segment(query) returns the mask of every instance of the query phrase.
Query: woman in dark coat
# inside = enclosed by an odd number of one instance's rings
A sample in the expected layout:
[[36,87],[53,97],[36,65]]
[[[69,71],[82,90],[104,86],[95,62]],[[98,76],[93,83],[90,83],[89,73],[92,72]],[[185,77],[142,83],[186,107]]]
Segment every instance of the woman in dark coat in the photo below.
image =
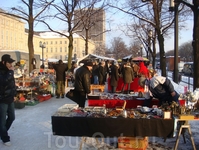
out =
[[105,62],[103,61],[99,63],[101,64],[100,65],[98,69],[98,77],[99,85],[104,85],[105,84],[104,80],[105,72],[105,68],[104,70],[105,66]]
[[133,83],[134,77],[134,73],[130,63],[128,61],[125,65],[124,63],[124,67],[122,71],[123,78],[124,84],[122,90],[123,93],[124,91],[124,87],[125,89],[126,84],[128,84],[128,89],[127,93],[131,92],[130,91],[130,85],[132,81]]
[[110,82],[111,88],[111,92],[114,93],[116,92],[116,90],[118,83],[119,78],[118,73],[118,64],[117,63],[113,63],[111,66]]

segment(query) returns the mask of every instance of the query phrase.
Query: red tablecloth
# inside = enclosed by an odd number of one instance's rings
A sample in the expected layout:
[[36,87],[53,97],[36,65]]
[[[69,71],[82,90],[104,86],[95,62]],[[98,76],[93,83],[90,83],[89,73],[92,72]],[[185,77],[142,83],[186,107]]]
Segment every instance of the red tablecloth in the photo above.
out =
[[[124,102],[124,100],[118,100],[102,99],[96,99],[98,100],[94,99],[95,100],[89,99],[88,102],[88,106],[103,106],[103,104],[105,104],[107,108],[114,108],[118,106],[121,107],[119,106],[123,106]],[[132,100],[126,100],[126,109],[136,108],[139,105],[143,106],[142,105],[144,104],[144,100],[141,100],[136,99]],[[152,107],[154,105],[158,105],[159,101],[158,99],[153,99],[150,107]],[[180,100],[180,105],[184,105],[185,104],[185,100]]]
[[[139,86],[138,82],[139,78],[134,78],[134,80],[131,84],[130,86],[130,90],[136,92],[143,91],[144,89],[140,86]],[[124,78],[119,78],[118,83],[118,87],[117,85],[116,91],[121,91],[124,84],[123,79]],[[110,80],[110,78],[108,78],[108,91],[111,91]],[[124,89],[124,91],[128,89],[128,85],[126,85]]]

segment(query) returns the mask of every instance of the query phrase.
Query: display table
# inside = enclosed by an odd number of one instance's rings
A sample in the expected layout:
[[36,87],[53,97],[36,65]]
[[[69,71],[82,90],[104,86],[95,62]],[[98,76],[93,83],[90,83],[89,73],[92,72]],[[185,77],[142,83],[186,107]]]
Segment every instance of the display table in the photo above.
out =
[[[144,102],[144,99],[141,99],[137,100],[139,99],[127,100],[118,100],[110,99],[112,100],[108,99],[88,99],[88,106],[103,106],[105,104],[107,108],[114,108],[118,106],[120,107],[124,105],[124,101],[126,101],[126,109],[136,108],[138,105],[143,106]],[[150,107],[154,106],[152,105],[157,105],[158,107],[159,101],[158,99],[153,99],[151,104]],[[180,105],[184,105],[185,103],[185,101],[184,100],[180,100]]]
[[[135,99],[133,100],[114,100],[104,99],[100,100],[102,99],[95,100],[89,99],[88,102],[88,106],[103,106],[105,104],[107,108],[114,108],[118,106],[119,106],[119,107],[124,105],[124,101],[126,101],[126,109],[136,108],[138,105],[143,106],[144,102],[144,99],[140,100]],[[158,105],[159,101],[157,99],[153,99],[152,102],[151,106],[149,107],[152,107],[152,105]]]
[[78,117],[67,117],[57,116],[53,116],[51,117],[52,121],[52,130],[54,135],[69,136],[78,136],[99,137],[113,137],[126,136],[131,137],[142,136],[142,137],[146,136],[167,137],[172,137],[172,136],[174,129],[174,120],[172,119],[136,119],[117,117],[119,118],[100,118]]

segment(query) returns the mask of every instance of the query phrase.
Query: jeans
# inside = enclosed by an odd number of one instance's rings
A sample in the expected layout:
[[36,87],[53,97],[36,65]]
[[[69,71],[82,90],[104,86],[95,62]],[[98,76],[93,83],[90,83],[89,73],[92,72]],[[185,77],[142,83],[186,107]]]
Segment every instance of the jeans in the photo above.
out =
[[12,124],[15,119],[14,103],[13,101],[11,104],[0,103],[0,135],[1,139],[3,142],[7,142],[10,141],[10,137],[8,135],[8,131]]
[[95,85],[99,84],[98,77],[96,74],[93,78],[94,78],[93,84],[97,84]]

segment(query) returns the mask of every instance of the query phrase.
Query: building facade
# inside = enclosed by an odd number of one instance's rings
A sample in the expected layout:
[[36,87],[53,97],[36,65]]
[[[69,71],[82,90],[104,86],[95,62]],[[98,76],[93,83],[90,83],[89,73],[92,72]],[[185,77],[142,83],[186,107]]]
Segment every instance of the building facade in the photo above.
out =
[[[28,34],[25,28],[25,23],[22,21],[16,18],[9,16],[1,14],[0,15],[0,50],[1,52],[6,51],[4,52],[13,51],[20,51],[24,52],[29,53],[28,48]],[[68,43],[69,43],[67,38],[52,32],[35,32],[34,38],[33,39],[34,49],[34,53],[40,55],[40,58],[42,58],[42,49],[39,45],[40,41],[46,43],[46,47],[43,50],[44,55],[43,57],[44,59],[53,58],[65,60],[67,60],[68,54]],[[85,43],[84,39],[80,36],[76,34],[73,35],[74,40],[73,47],[73,52],[72,56],[77,59],[83,57],[85,54]],[[89,43],[89,53],[93,53],[95,49],[95,43],[90,40]],[[26,57],[26,61],[30,61]]]
[[97,52],[99,56],[101,52],[103,56],[105,53],[106,32],[105,21],[105,12],[103,9],[93,8],[95,9],[76,10],[74,14],[74,24],[75,26],[78,22],[79,24],[76,28],[77,33],[85,37],[86,37],[86,32],[85,28],[89,29],[88,30],[88,38],[95,42],[96,47],[96,51],[97,50],[99,51],[94,53],[96,54]]

